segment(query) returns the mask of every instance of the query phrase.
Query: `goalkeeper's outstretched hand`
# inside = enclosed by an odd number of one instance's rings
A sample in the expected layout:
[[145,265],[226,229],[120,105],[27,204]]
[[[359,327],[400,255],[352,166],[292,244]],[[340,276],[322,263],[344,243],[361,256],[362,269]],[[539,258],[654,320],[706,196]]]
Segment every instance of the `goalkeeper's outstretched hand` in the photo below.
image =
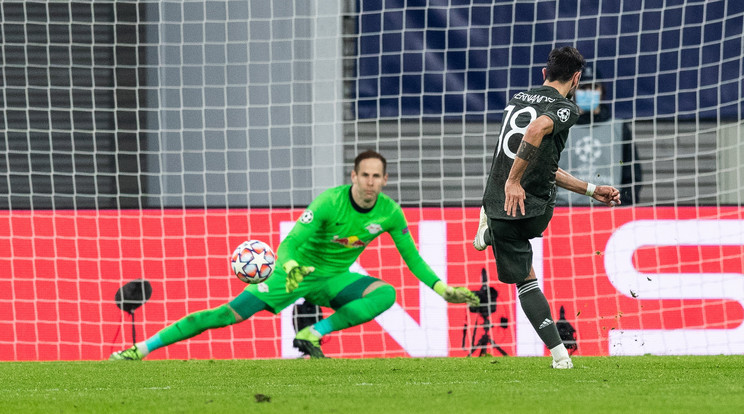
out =
[[290,293],[295,290],[306,276],[315,270],[315,268],[311,266],[301,266],[294,260],[289,260],[282,265],[283,269],[287,275],[285,286],[286,293]]
[[470,306],[474,307],[479,306],[480,302],[479,298],[471,291],[464,287],[454,287],[446,285],[444,282],[438,281],[434,286],[434,290],[449,303],[466,303]]

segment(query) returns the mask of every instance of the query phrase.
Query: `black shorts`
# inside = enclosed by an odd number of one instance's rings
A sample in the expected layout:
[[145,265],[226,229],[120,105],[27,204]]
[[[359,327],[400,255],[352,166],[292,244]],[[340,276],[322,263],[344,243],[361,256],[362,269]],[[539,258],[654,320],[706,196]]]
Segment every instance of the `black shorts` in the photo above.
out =
[[547,227],[553,215],[553,207],[549,205],[543,215],[524,219],[511,220],[489,219],[489,230],[491,234],[491,242],[497,266],[498,278],[501,282],[513,284],[524,281],[528,276],[532,267],[533,252],[529,240],[536,237],[541,237],[543,232]]

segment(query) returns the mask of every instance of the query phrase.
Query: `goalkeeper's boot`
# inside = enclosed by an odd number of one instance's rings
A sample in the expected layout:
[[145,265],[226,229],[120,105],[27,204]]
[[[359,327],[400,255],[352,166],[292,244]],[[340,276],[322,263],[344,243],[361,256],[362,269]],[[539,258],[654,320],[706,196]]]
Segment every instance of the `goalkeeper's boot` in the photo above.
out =
[[557,369],[572,369],[573,367],[572,360],[569,358],[568,358],[557,361],[554,360],[552,363],[552,368]]
[[485,212],[483,207],[481,207],[480,212],[479,225],[475,237],[473,241],[473,245],[476,250],[481,251],[485,250],[488,246],[485,240],[485,233],[488,228],[488,218]]
[[115,352],[110,355],[109,360],[143,360],[144,356],[138,349],[136,345],[121,351]]
[[305,355],[311,358],[327,358],[322,351],[320,347],[320,337],[314,334],[311,329],[313,327],[309,326],[298,332],[293,342],[293,346],[301,351]]

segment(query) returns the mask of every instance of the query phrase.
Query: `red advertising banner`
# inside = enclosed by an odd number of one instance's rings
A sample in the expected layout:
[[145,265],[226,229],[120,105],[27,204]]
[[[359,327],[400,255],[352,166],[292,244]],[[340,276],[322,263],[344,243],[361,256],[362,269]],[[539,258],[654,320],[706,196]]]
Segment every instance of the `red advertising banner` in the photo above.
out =
[[[275,247],[302,210],[208,210],[48,211],[0,211],[0,357],[5,360],[56,360],[101,359],[132,343],[132,320],[113,301],[118,288],[131,280],[145,278],[154,288],[150,300],[135,312],[134,328],[139,341],[189,313],[221,305],[239,294],[245,285],[230,273],[229,254],[245,239],[260,239]],[[744,221],[740,208],[673,208],[559,208],[543,239],[535,239],[535,269],[557,320],[563,308],[559,327],[573,327],[577,340],[576,355],[744,353]],[[405,210],[413,236],[425,258],[448,283],[490,293],[494,301],[475,310],[462,305],[448,305],[420,283],[405,267],[389,236],[383,235],[361,256],[357,269],[392,283],[398,291],[397,304],[376,321],[331,335],[322,347],[328,356],[353,358],[411,356],[522,355],[546,354],[531,328],[522,319],[513,286],[498,283],[492,252],[476,252],[470,242],[477,226],[478,208],[411,208]],[[278,316],[263,311],[243,323],[209,332],[154,352],[150,358],[292,358],[292,307]]]

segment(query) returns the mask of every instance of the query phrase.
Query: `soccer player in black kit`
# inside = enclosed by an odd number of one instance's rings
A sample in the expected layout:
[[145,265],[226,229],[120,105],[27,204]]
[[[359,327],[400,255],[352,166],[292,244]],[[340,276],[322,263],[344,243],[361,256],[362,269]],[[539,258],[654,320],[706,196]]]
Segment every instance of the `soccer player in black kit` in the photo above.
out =
[[577,49],[568,46],[552,50],[543,72],[544,82],[542,86],[514,95],[504,110],[501,129],[483,199],[479,226],[473,244],[477,250],[484,250],[491,244],[495,257],[499,281],[516,285],[522,309],[541,339],[549,349],[553,358],[552,368],[569,369],[574,366],[560,337],[548,303],[538,284],[532,263],[533,254],[529,240],[542,235],[552,217],[556,198],[556,186],[590,197],[609,206],[619,204],[619,191],[612,186],[596,185],[579,180],[558,167],[559,156],[565,146],[569,130],[577,121],[580,111],[571,99],[579,83],[585,60]]

